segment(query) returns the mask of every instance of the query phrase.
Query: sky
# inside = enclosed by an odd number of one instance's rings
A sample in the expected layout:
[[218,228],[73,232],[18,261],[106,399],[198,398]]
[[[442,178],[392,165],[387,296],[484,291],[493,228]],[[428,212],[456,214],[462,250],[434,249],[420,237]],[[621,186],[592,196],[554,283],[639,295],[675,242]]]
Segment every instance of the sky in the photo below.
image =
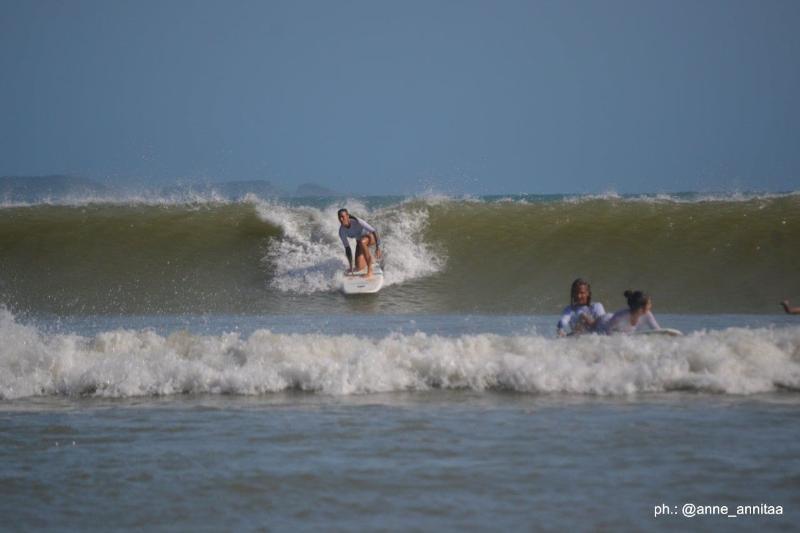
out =
[[289,189],[309,181],[337,190],[366,194],[453,193],[480,194],[717,191],[800,191],[800,2],[793,0],[558,0],[552,1],[394,0],[195,1],[181,0],[0,0],[0,176],[72,174],[110,183],[162,184],[264,179]]

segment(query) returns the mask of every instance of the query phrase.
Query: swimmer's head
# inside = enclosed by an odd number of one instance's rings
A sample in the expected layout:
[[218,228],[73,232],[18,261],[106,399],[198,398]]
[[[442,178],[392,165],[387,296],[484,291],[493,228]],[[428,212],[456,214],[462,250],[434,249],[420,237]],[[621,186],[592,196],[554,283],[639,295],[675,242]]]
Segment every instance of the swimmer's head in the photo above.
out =
[[652,300],[649,295],[639,290],[634,291],[632,290],[627,290],[623,293],[627,300],[628,307],[631,312],[648,312],[652,306]]
[[571,285],[570,295],[571,305],[591,305],[591,287],[588,282],[581,278],[577,278]]

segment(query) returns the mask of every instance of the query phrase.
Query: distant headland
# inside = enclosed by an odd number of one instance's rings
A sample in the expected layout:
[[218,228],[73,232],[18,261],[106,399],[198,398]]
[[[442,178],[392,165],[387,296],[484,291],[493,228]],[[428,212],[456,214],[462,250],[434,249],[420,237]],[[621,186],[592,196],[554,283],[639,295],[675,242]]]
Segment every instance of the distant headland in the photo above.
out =
[[[31,203],[93,198],[118,198],[128,196],[132,191],[122,186],[105,184],[85,177],[65,175],[47,175],[43,176],[8,176],[0,177],[0,201],[7,203]],[[204,197],[217,195],[228,199],[237,200],[249,195],[255,195],[261,198],[336,197],[340,197],[348,195],[314,183],[304,183],[291,190],[278,186],[267,180],[239,180],[219,182],[197,182],[166,186],[154,190],[150,189],[149,193],[166,197],[199,195]]]

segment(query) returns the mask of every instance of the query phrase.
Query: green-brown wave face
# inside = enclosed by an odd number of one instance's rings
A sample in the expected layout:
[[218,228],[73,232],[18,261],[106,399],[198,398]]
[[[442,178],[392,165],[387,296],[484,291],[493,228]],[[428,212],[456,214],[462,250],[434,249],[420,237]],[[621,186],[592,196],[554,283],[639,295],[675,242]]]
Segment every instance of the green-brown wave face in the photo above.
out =
[[[591,282],[594,301],[602,301],[609,311],[625,306],[622,292],[628,288],[643,289],[653,296],[656,312],[693,313],[761,313],[778,311],[777,302],[787,298],[800,301],[800,194],[739,200],[686,201],[617,199],[435,200],[395,201],[362,206],[360,215],[377,227],[385,242],[387,285],[376,298],[351,301],[337,292],[335,278],[344,267],[344,253],[336,235],[335,214],[338,202],[321,202],[315,206],[281,206],[279,218],[264,215],[271,207],[252,202],[193,205],[92,204],[83,206],[42,205],[0,208],[0,303],[26,312],[65,314],[340,312],[420,312],[555,313],[568,303],[571,280],[581,276]],[[303,291],[281,277],[304,280],[309,271],[315,275],[316,289]],[[410,268],[409,262],[430,260],[435,268]],[[414,242],[423,248],[407,248]]]
[[279,235],[279,229],[260,220],[249,205],[235,204],[220,206],[101,206],[73,207],[41,206],[0,210],[0,272],[2,301],[24,309],[61,313],[142,313],[147,312],[234,309],[248,304],[240,300],[250,293],[245,285],[256,287],[263,282],[261,258],[269,237]]
[[800,197],[794,196],[773,199],[682,203],[605,200],[519,204],[510,203],[454,204],[434,209],[430,221],[430,237],[448,251],[447,295],[493,309],[548,311],[568,303],[570,282],[579,276],[591,282],[595,301],[603,301],[608,309],[624,307],[623,291],[628,288],[642,289],[652,294],[657,308],[674,312],[740,313],[776,311],[779,300],[800,295]]

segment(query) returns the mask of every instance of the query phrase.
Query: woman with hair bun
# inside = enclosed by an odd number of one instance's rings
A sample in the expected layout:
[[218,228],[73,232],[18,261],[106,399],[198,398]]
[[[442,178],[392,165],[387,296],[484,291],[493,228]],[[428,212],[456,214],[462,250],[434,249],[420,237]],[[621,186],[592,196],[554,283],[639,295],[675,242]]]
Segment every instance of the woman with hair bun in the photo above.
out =
[[591,303],[591,285],[580,277],[572,283],[570,294],[570,304],[563,310],[561,318],[557,325],[557,336],[575,335],[585,333],[594,332],[600,320],[606,313],[602,303]]
[[609,319],[602,322],[599,329],[606,334],[620,333],[629,334],[644,329],[642,326],[646,326],[647,329],[656,330],[661,329],[651,311],[652,307],[652,300],[650,296],[639,290],[627,290],[623,293],[627,300],[628,308],[616,312]]

